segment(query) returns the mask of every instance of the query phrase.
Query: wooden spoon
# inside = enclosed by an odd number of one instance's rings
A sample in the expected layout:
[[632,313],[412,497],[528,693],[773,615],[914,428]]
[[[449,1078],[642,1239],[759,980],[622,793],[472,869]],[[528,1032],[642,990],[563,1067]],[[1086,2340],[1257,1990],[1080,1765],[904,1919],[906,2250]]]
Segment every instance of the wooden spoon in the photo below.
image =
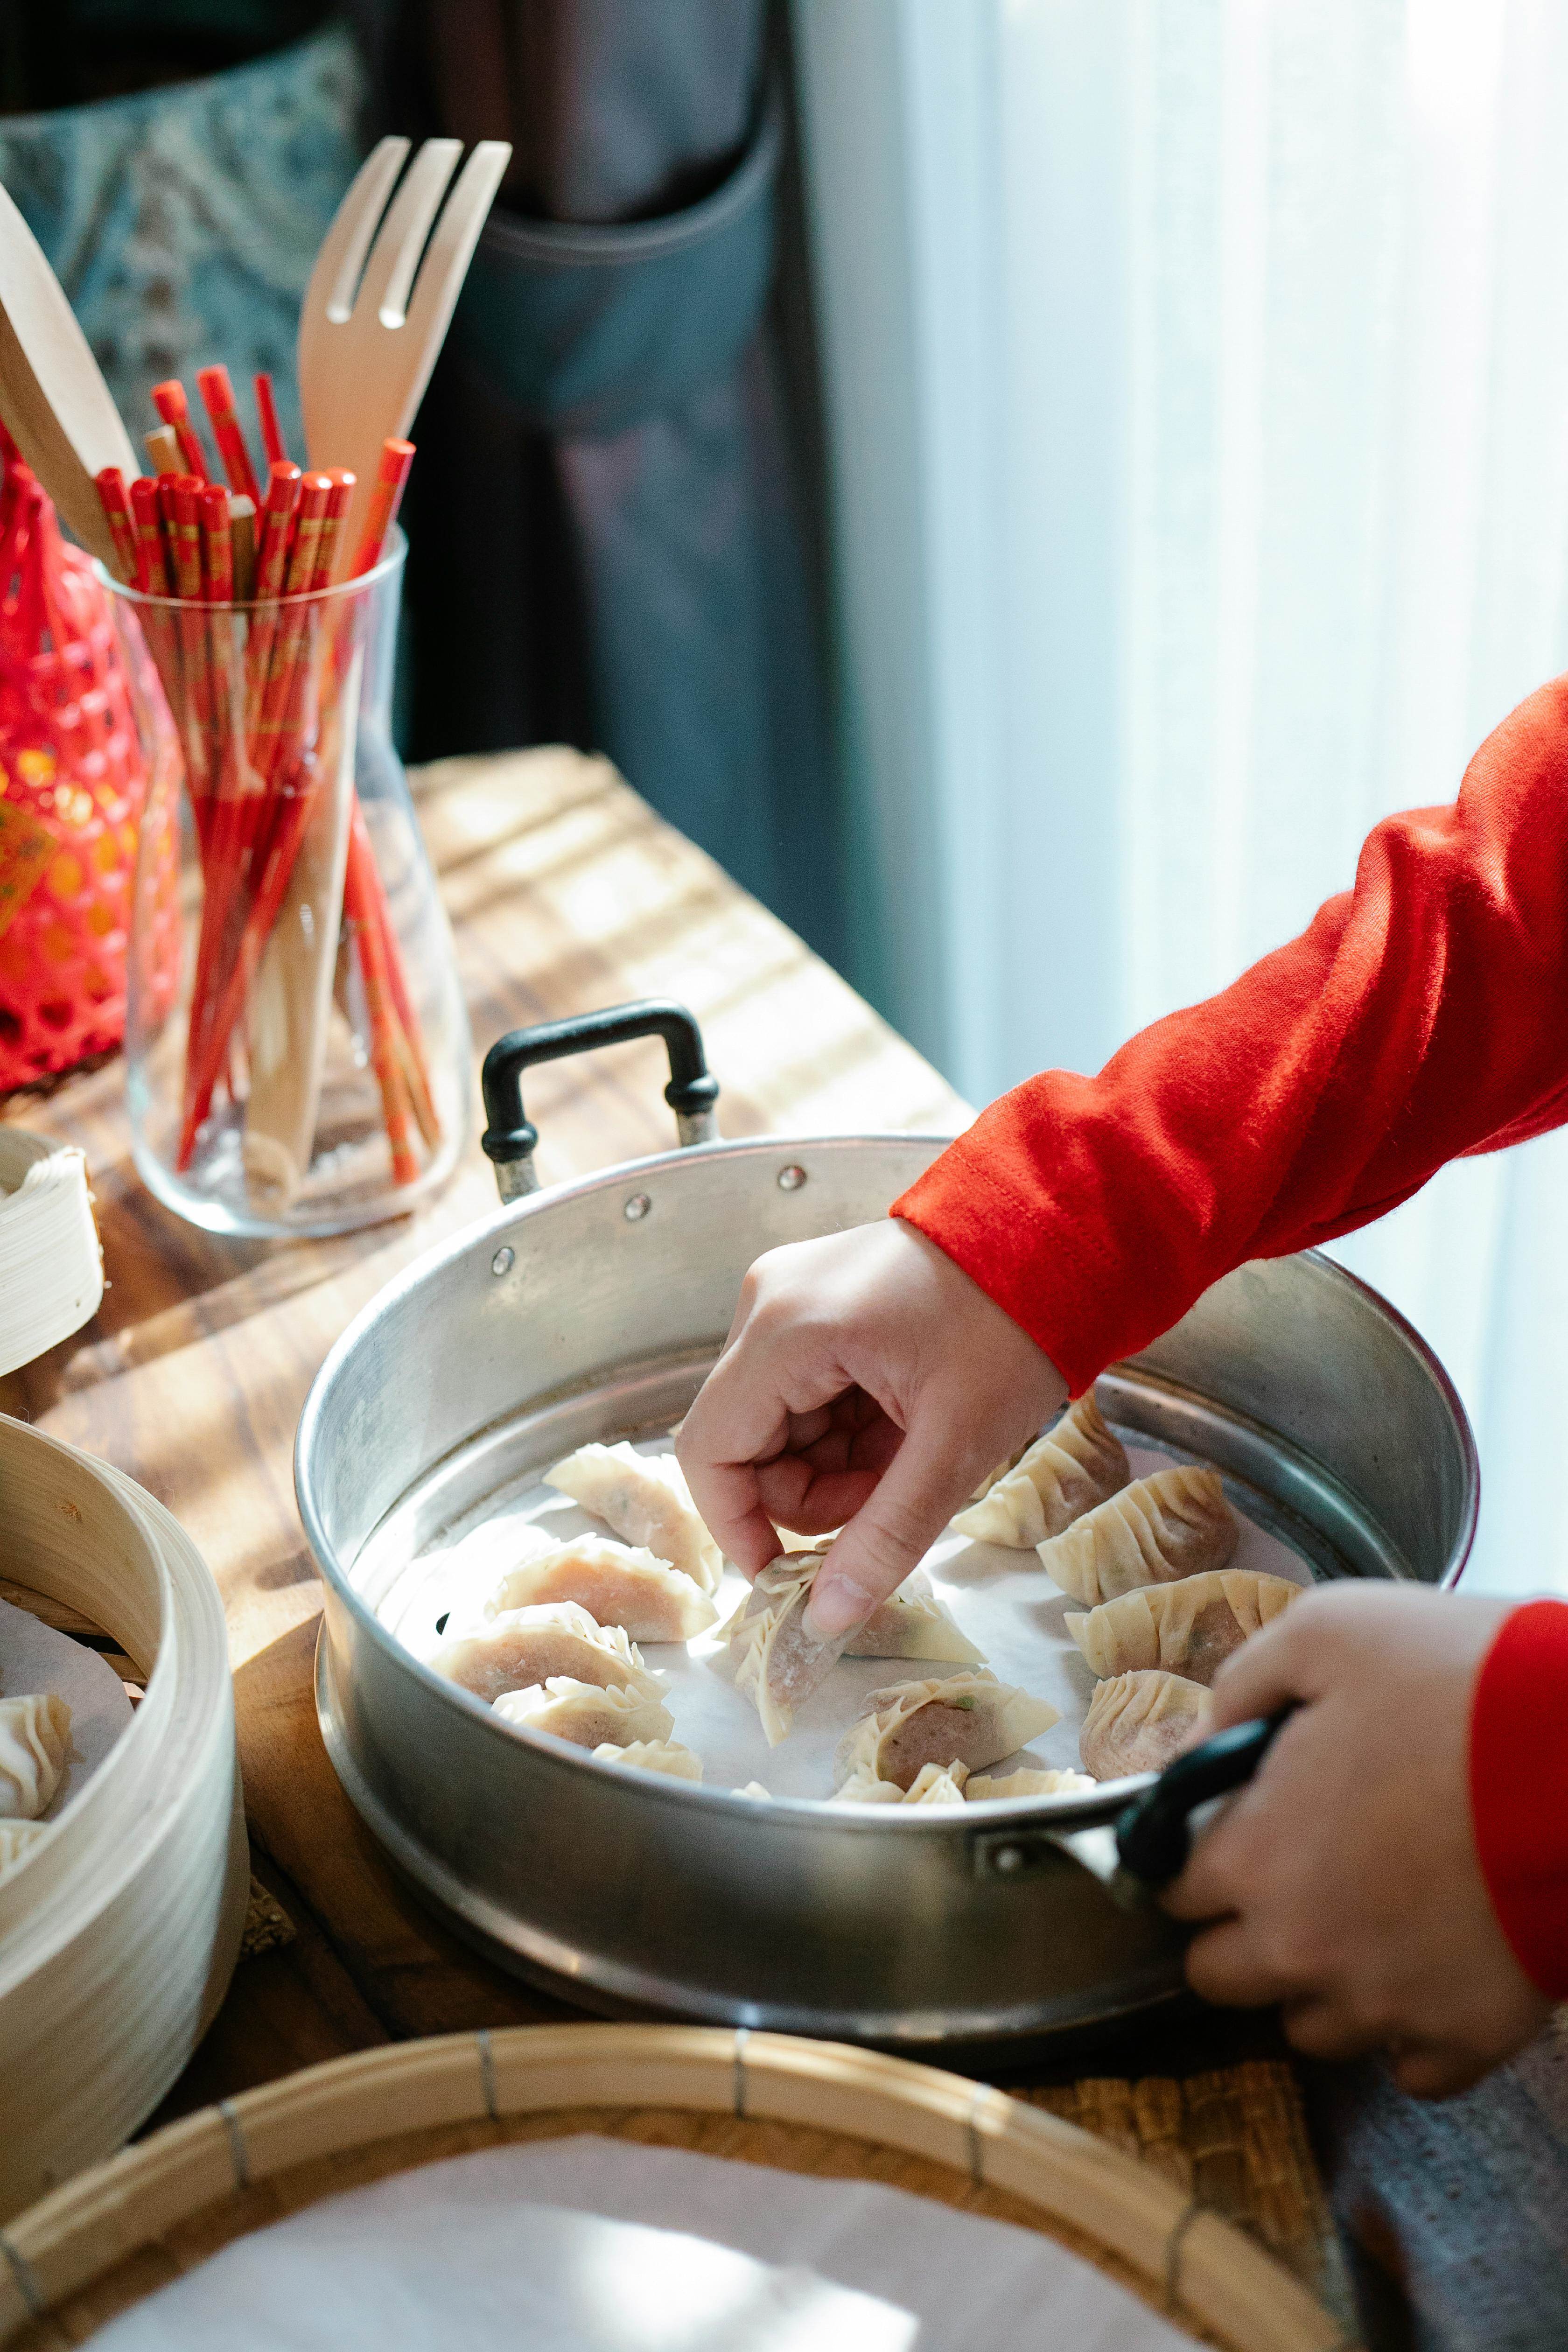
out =
[[96,486],[96,475],[107,467],[119,467],[128,486],[140,470],[127,433],[95,358],[53,269],[9,194],[0,186],[0,416],[72,534],[118,577],[122,575]]

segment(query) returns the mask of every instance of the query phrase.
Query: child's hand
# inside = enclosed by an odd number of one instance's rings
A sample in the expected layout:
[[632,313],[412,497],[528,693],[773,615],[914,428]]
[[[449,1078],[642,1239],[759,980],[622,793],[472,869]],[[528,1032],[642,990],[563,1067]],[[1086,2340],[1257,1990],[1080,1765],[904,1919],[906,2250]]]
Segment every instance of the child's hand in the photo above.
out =
[[1192,1863],[1163,1899],[1178,1918],[1213,1922],[1191,1944],[1186,1974],[1201,1996],[1226,2004],[1283,2003],[1287,2037],[1304,2053],[1338,2058],[1386,2047],[1400,2086],[1417,2096],[1457,2093],[1527,2043],[1545,2022],[1551,2005],[1522,1972],[1495,1916],[1478,1864],[1468,1791],[1468,1723],[1475,1677],[1496,1630],[1514,1602],[1348,1583],[1310,1593],[1236,1654],[1215,1677],[1214,1729],[1273,1712],[1290,1698],[1300,1702],[1251,1783],[1197,1843]]
[[777,1526],[810,1534],[845,1527],[814,1587],[809,1614],[829,1634],[857,1624],[896,1589],[996,1461],[1031,1438],[1066,1395],[1066,1385],[1042,1351],[954,1263],[910,1224],[889,1217],[878,1223],[780,1248],[760,1258],[746,1276],[726,1349],[687,1416],[676,1449],[698,1508],[724,1553],[752,1574],[778,1554]]

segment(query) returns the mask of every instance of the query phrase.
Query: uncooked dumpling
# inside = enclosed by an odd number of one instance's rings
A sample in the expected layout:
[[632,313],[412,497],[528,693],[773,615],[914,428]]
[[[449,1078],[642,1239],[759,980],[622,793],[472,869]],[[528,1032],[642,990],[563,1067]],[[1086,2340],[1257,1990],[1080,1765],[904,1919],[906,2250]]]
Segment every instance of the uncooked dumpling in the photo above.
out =
[[689,1574],[707,1594],[716,1592],[724,1569],[721,1552],[696,1510],[684,1476],[673,1454],[645,1456],[627,1442],[609,1445],[595,1444],[584,1446],[545,1473],[545,1483],[576,1501],[581,1507],[605,1521],[616,1536]]
[[1125,1451],[1105,1422],[1090,1391],[1072,1403],[1052,1429],[1037,1440],[952,1521],[954,1528],[972,1538],[1025,1550],[1056,1535],[1128,1484],[1132,1474]]
[[552,1677],[566,1676],[602,1686],[630,1685],[647,1697],[658,1696],[660,1686],[621,1626],[600,1626],[587,1610],[573,1601],[558,1601],[502,1612],[476,1626],[450,1634],[427,1662],[435,1671],[489,1703],[510,1690],[542,1685]]
[[39,1839],[45,1835],[49,1825],[37,1821],[0,1820],[0,1884],[5,1879]]
[[0,1819],[31,1821],[42,1813],[55,1795],[64,1772],[72,1717],[70,1706],[53,1694],[34,1694],[0,1700]]
[[482,1612],[488,1622],[505,1612],[548,1602],[576,1602],[601,1626],[620,1626],[634,1642],[686,1642],[712,1624],[717,1614],[710,1599],[689,1576],[644,1550],[596,1537],[580,1537],[563,1542],[544,1553],[524,1559],[503,1578]]
[[905,1658],[959,1664],[984,1664],[984,1654],[961,1630],[943,1603],[937,1598],[924,1571],[918,1568],[847,1641],[842,1654],[851,1658]]
[[621,1748],[641,1741],[666,1741],[673,1728],[673,1718],[663,1706],[629,1686],[604,1688],[568,1677],[554,1677],[543,1685],[505,1693],[494,1703],[494,1713],[509,1723],[527,1727],[591,1748],[610,1743]]
[[819,1638],[805,1619],[805,1600],[823,1559],[820,1551],[782,1556],[758,1573],[740,1610],[724,1629],[727,1649],[717,1664],[733,1674],[737,1691],[753,1700],[769,1745],[775,1746],[789,1733],[795,1709],[816,1689],[846,1646],[847,1634]]
[[957,1760],[946,1766],[927,1763],[906,1790],[894,1782],[878,1780],[868,1773],[857,1773],[838,1790],[829,1802],[917,1805],[963,1805],[969,1775],[967,1766]]
[[754,1699],[771,1746],[786,1735],[795,1708],[816,1688],[837,1656],[906,1657],[965,1664],[982,1662],[982,1653],[959,1629],[920,1570],[858,1630],[827,1642],[818,1639],[805,1620],[807,1597],[826,1553],[823,1549],[783,1555],[760,1573],[740,1607],[721,1632],[727,1647],[713,1662],[720,1670],[733,1673],[738,1690]]
[[1147,1771],[1160,1771],[1205,1733],[1212,1716],[1212,1696],[1205,1686],[1161,1669],[1132,1671],[1098,1684],[1080,1734],[1080,1756],[1086,1768],[1098,1782]]
[[703,1768],[700,1758],[690,1749],[676,1742],[661,1739],[636,1741],[623,1747],[603,1742],[592,1751],[596,1760],[677,1778],[695,1783],[702,1781]]
[[939,1680],[910,1682],[871,1694],[864,1703],[864,1718],[847,1734],[837,1752],[836,1773],[840,1783],[859,1775],[910,1789],[928,1762],[944,1767],[957,1760],[974,1771],[1012,1753],[1058,1721],[1058,1709],[1021,1689],[1003,1684],[985,1668]]
[[1225,1659],[1300,1596],[1300,1588],[1287,1580],[1253,1570],[1229,1568],[1126,1592],[1082,1614],[1067,1612],[1066,1626],[1097,1676],[1113,1676],[1132,1670],[1159,1667],[1208,1685]]
[[1021,1799],[1088,1792],[1098,1785],[1090,1776],[1068,1769],[1035,1769],[1022,1767],[1005,1776],[994,1777],[987,1775],[971,1776],[964,1789],[965,1799],[974,1801],[1001,1799]]
[[1089,1608],[1132,1590],[1225,1567],[1238,1541],[1238,1522],[1224,1495],[1218,1474],[1206,1466],[1174,1466],[1137,1480],[1037,1549],[1042,1564],[1062,1591]]

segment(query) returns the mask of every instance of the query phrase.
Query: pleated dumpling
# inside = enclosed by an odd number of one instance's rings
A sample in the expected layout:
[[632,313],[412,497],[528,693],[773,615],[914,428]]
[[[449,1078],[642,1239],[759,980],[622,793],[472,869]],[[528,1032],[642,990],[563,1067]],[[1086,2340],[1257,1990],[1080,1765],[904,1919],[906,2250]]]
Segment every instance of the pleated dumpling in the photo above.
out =
[[1132,1474],[1125,1451],[1100,1414],[1091,1391],[1073,1402],[1052,1429],[1030,1445],[1013,1465],[1005,1467],[981,1496],[955,1517],[952,1527],[971,1538],[1026,1550],[1056,1535],[1129,1484]]
[[691,1578],[647,1551],[600,1538],[582,1536],[523,1559],[504,1576],[482,1612],[488,1622],[507,1612],[546,1603],[570,1601],[581,1606],[601,1626],[620,1626],[634,1642],[686,1642],[713,1624],[717,1612],[709,1596]]
[[689,1574],[706,1594],[717,1591],[723,1570],[722,1556],[696,1509],[675,1454],[643,1455],[627,1441],[613,1444],[594,1444],[583,1447],[545,1473],[545,1483],[576,1501],[582,1508],[605,1521],[617,1537]]
[[984,1664],[984,1654],[963,1632],[932,1589],[925,1571],[917,1568],[862,1626],[852,1633],[842,1652],[845,1656],[861,1658],[901,1658],[958,1664]]
[[601,1626],[585,1608],[574,1601],[556,1601],[500,1612],[479,1624],[450,1633],[428,1660],[434,1670],[489,1703],[510,1690],[542,1685],[553,1677],[564,1676],[602,1686],[628,1685],[648,1697],[657,1697],[660,1686],[621,1625]]
[[592,1751],[596,1760],[700,1783],[704,1774],[700,1759],[689,1748],[668,1739],[636,1741],[623,1747],[603,1742]]
[[739,1610],[723,1629],[727,1648],[716,1664],[732,1674],[738,1692],[752,1699],[770,1746],[775,1746],[789,1733],[795,1709],[817,1688],[847,1645],[847,1634],[824,1639],[816,1635],[806,1620],[805,1600],[824,1556],[819,1551],[783,1555],[758,1574]]
[[1204,1685],[1161,1669],[1131,1671],[1098,1684],[1080,1733],[1080,1756],[1086,1768],[1098,1782],[1147,1771],[1159,1771],[1206,1733],[1214,1702]]
[[947,1766],[926,1764],[906,1790],[894,1782],[879,1781],[868,1773],[857,1773],[836,1791],[829,1802],[941,1806],[962,1806],[969,1776],[967,1766],[956,1760]]
[[36,1694],[0,1699],[0,1820],[32,1821],[43,1812],[55,1795],[63,1776],[69,1744],[72,1712],[68,1705],[53,1694]]
[[593,1748],[607,1743],[622,1748],[644,1741],[667,1741],[673,1728],[673,1718],[658,1700],[647,1697],[630,1686],[605,1688],[569,1677],[554,1677],[542,1685],[505,1693],[494,1702],[494,1713],[507,1722],[552,1734],[574,1744]]
[[1098,1785],[1090,1776],[1068,1769],[1034,1769],[1020,1767],[1009,1774],[998,1777],[987,1775],[971,1776],[963,1791],[967,1800],[973,1801],[1005,1799],[1030,1799],[1047,1796],[1089,1792]]
[[0,1820],[0,1883],[5,1879],[37,1842],[45,1835],[49,1825],[37,1821]]
[[974,1771],[1012,1753],[1058,1721],[1058,1709],[1021,1689],[1002,1684],[988,1669],[977,1669],[950,1678],[906,1683],[871,1694],[864,1703],[864,1717],[845,1737],[837,1754],[836,1775],[841,1783],[858,1776],[892,1783],[907,1791],[928,1763],[944,1768],[957,1761]]
[[1066,1626],[1097,1676],[1110,1677],[1129,1671],[1159,1667],[1207,1685],[1226,1658],[1299,1597],[1300,1589],[1288,1580],[1248,1570],[1210,1570],[1173,1582],[1140,1588],[1103,1602],[1084,1614],[1067,1612]]
[[1042,1564],[1063,1591],[1089,1608],[1136,1588],[1179,1580],[1226,1566],[1239,1538],[1238,1522],[1224,1495],[1218,1473],[1205,1466],[1172,1466],[1134,1482],[1037,1549]]

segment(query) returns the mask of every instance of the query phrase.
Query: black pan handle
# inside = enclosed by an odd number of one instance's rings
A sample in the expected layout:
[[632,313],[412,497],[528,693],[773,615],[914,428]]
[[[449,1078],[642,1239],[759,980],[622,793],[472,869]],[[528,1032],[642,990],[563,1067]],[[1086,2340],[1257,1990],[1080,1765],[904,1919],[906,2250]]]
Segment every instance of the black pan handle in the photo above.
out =
[[1190,1816],[1198,1807],[1247,1783],[1253,1776],[1292,1708],[1289,1706],[1268,1717],[1250,1720],[1226,1728],[1167,1766],[1152,1787],[1131,1802],[1116,1821],[1116,1840],[1122,1870],[1151,1887],[1163,1886],[1179,1876],[1188,1859],[1191,1843]]
[[664,1097],[676,1113],[679,1141],[682,1147],[716,1139],[718,1082],[708,1071],[700,1032],[690,1011],[671,1000],[645,1000],[509,1033],[489,1048],[483,1065],[481,1085],[488,1124],[481,1145],[494,1165],[501,1200],[514,1200],[539,1189],[533,1158],[539,1133],[524,1114],[521,1078],[527,1068],[595,1048],[658,1034],[667,1043],[671,1076]]

